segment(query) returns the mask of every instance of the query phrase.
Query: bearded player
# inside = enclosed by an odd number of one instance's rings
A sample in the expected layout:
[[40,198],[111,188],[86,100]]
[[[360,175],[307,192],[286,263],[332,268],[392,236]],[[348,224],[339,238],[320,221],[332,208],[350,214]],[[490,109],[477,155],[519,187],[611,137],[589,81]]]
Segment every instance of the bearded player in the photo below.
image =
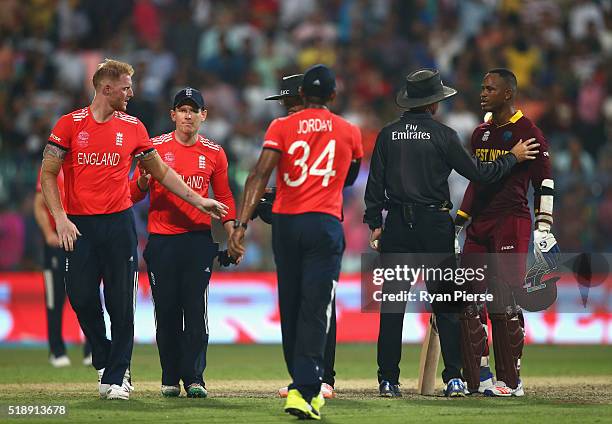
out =
[[[487,289],[494,295],[494,301],[487,305],[468,304],[461,315],[464,374],[470,392],[478,391],[489,396],[524,396],[519,370],[524,340],[524,318],[515,298],[522,292],[531,228],[531,214],[528,206],[527,193],[530,180],[534,188],[535,227],[534,232],[534,252],[537,258],[544,258],[558,250],[555,238],[551,233],[554,187],[547,141],[539,128],[513,106],[518,86],[515,75],[507,69],[493,69],[486,74],[483,80],[481,95],[481,106],[488,119],[474,130],[471,139],[471,150],[481,161],[493,161],[498,156],[507,152],[521,139],[535,138],[541,149],[535,160],[517,165],[507,177],[490,186],[471,182],[465,192],[462,204],[455,221],[457,236],[467,220],[473,219],[467,228],[463,266],[478,254],[498,254],[495,271],[487,276],[486,287],[476,288],[476,292]],[[490,371],[488,361],[488,343],[486,331],[487,309],[492,325],[492,334],[497,382]]]

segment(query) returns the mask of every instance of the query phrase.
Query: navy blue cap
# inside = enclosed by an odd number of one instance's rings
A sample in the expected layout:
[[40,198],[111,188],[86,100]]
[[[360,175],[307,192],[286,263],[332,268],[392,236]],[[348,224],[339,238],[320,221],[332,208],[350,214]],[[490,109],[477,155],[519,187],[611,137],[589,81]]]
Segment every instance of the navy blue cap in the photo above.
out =
[[178,92],[175,96],[173,103],[173,109],[176,109],[177,107],[187,103],[190,103],[200,109],[204,108],[204,100],[202,95],[200,91],[196,89],[190,87],[186,87]]
[[299,97],[299,88],[302,82],[303,74],[296,74],[294,75],[284,76],[281,81],[279,94],[266,97],[265,100],[279,100],[288,97]]
[[318,64],[311,67],[305,72],[302,83],[302,90],[304,95],[318,97],[326,99],[330,97],[335,90],[336,86],[335,75],[331,69],[326,66],[321,64]]

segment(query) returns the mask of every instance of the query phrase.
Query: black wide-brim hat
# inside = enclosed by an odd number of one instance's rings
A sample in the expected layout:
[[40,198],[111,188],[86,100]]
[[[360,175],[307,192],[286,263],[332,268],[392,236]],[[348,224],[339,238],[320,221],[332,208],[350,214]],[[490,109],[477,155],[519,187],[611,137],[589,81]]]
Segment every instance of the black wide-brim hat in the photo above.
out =
[[396,94],[396,104],[403,108],[410,109],[435,103],[444,100],[457,94],[457,90],[453,88],[443,85],[439,71],[430,69],[420,69],[411,73],[406,77],[405,86]]

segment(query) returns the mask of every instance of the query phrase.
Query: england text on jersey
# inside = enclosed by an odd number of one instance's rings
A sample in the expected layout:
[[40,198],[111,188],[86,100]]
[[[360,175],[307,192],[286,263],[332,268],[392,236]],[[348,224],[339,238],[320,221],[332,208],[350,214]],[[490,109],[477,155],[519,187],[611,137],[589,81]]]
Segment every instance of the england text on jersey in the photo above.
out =
[[95,121],[89,108],[84,108],[62,116],[53,129],[49,138],[49,142],[67,151],[63,164],[66,196],[65,208],[67,213],[73,215],[95,215],[119,212],[128,208],[132,205],[129,192],[128,175],[133,156],[153,149],[144,125],[136,118],[121,112],[115,112],[109,121],[101,123]]
[[[188,186],[203,197],[208,197],[210,185],[216,199],[230,207],[224,221],[235,219],[235,203],[229,186],[227,157],[221,146],[199,135],[197,142],[189,147],[176,141],[175,133],[171,132],[156,137],[151,140],[163,160],[172,167]],[[157,182],[152,180],[149,185],[151,203],[149,208],[148,229],[151,234],[178,234],[193,231],[209,230],[211,226],[211,220],[210,216],[201,212],[178,197],[171,193]],[[136,181],[140,174],[137,169],[131,181],[130,188],[133,201],[137,201],[145,196],[137,187]]]

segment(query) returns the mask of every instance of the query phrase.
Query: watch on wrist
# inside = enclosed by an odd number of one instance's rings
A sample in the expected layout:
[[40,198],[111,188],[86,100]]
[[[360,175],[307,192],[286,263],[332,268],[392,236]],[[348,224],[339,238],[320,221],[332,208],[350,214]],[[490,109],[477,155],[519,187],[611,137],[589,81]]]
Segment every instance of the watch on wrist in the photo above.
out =
[[236,229],[240,227],[241,227],[245,230],[246,230],[248,226],[247,223],[241,222],[240,220],[236,219],[233,224],[233,228]]

